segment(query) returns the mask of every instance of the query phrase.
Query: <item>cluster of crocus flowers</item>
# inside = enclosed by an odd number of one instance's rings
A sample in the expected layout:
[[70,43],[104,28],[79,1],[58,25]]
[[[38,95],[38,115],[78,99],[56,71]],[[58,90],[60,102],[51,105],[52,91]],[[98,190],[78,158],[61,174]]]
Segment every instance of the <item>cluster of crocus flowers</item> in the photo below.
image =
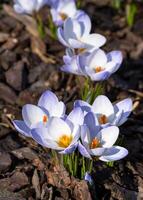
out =
[[132,109],[132,102],[130,99],[126,99],[118,103],[113,106],[107,97],[102,95],[97,97],[92,105],[90,105],[86,102],[79,100],[74,103],[74,107],[72,111],[67,116],[66,109],[64,103],[58,100],[55,94],[50,91],[45,91],[42,95],[39,100],[37,106],[28,104],[24,106],[22,110],[22,114],[23,120],[17,120],[13,121],[15,128],[22,134],[26,136],[31,137],[38,143],[45,147],[56,150],[61,154],[70,154],[78,149],[82,156],[86,157],[90,159],[97,157],[101,160],[107,162],[121,159],[126,156],[128,152],[125,148],[115,145],[114,145],[118,138],[119,134],[119,130],[118,126],[124,123],[127,119]]

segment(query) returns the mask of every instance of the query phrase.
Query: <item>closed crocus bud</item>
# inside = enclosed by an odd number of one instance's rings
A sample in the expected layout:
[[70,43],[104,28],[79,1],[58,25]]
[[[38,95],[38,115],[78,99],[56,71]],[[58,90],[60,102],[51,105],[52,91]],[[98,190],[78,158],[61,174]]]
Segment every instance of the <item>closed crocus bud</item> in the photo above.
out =
[[14,0],[14,9],[17,13],[22,14],[32,14],[35,10],[35,12],[39,11],[42,7],[48,3],[48,0]]

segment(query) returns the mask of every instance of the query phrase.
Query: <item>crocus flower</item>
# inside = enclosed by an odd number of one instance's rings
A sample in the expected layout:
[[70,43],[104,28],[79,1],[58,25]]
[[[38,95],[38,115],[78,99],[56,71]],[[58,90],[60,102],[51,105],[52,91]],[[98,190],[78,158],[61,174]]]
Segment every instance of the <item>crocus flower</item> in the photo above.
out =
[[14,0],[14,8],[17,13],[22,14],[33,14],[31,13],[36,12],[39,11],[46,3],[47,5],[47,1],[49,0]]
[[65,20],[69,17],[74,18],[78,18],[80,14],[82,14],[85,12],[78,10],[77,11],[75,0],[58,0],[52,4],[51,9],[51,14],[54,22],[57,26],[62,25]]
[[122,62],[122,55],[120,51],[113,51],[109,53],[106,55],[104,51],[100,49],[99,49],[89,53],[87,53],[71,57],[68,55],[64,56],[64,60],[65,64],[61,69],[63,71],[81,75],[89,77],[94,81],[102,81],[108,79],[112,74],[118,70]]
[[70,123],[60,118],[56,117],[53,117],[49,119],[49,121],[46,126],[40,127],[41,128],[32,129],[32,131],[31,131],[33,139],[43,146],[49,148],[60,151],[60,153],[64,154],[68,154],[73,152],[76,148],[78,144],[78,140],[80,136],[80,130],[79,126],[75,125],[71,122]]
[[93,180],[89,172],[86,172],[84,178],[85,182],[86,180],[91,186],[93,184]]
[[92,105],[88,104],[87,102],[79,100],[75,101],[74,107],[80,107],[84,112],[89,113],[87,112],[92,112],[96,115],[98,120],[98,124],[105,127],[105,126],[114,125],[119,126],[126,122],[132,110],[132,100],[129,98],[123,100],[113,105],[107,97],[103,95],[99,95],[94,101]]
[[14,120],[13,123],[16,129],[22,134],[26,136],[31,137],[31,129],[37,127],[44,125],[46,125],[50,117],[54,116],[57,117],[64,117],[65,113],[65,106],[63,102],[59,101],[55,94],[50,91],[47,91],[43,93],[38,102],[38,106],[30,104],[26,104],[22,109],[22,114],[23,120]]
[[91,23],[90,18],[86,15],[78,19],[72,19],[70,18],[66,19],[63,25],[63,27],[59,27],[58,30],[58,37],[60,42],[65,46],[76,50],[78,53],[87,51],[93,49],[97,49],[103,45],[104,45],[106,41],[105,37],[99,34],[90,34],[91,28]]
[[82,144],[79,142],[78,148],[80,152],[83,156],[91,159],[93,157],[99,157],[99,161],[100,160],[107,162],[119,160],[125,157],[128,153],[128,152],[125,148],[118,146],[113,146],[117,140],[119,135],[119,128],[115,126],[112,126],[104,128],[99,131],[99,127],[95,125],[97,124],[96,123],[94,119],[94,115],[91,113],[90,113],[86,116],[85,121],[85,126],[84,124],[81,128],[81,138]]

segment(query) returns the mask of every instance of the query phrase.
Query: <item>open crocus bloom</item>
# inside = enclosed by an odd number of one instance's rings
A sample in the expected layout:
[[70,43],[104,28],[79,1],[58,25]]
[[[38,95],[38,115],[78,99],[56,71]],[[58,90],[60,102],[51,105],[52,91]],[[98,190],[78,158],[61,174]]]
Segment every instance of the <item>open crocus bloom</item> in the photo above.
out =
[[88,76],[94,81],[102,81],[107,79],[114,73],[118,70],[122,62],[122,53],[119,51],[113,51],[109,53],[106,55],[104,51],[100,49],[98,49],[89,54],[85,55],[84,54],[80,56],[79,57],[79,67],[82,71],[82,72]]
[[81,128],[81,138],[82,144],[79,142],[78,148],[80,152],[83,156],[91,159],[91,158],[95,156],[99,157],[99,160],[105,161],[106,162],[119,160],[125,157],[128,153],[128,152],[125,148],[118,146],[113,146],[117,140],[119,134],[119,130],[118,127],[114,126],[106,127],[99,131],[99,127],[95,125],[97,124],[95,123],[90,123],[93,122],[93,115],[90,113],[89,113],[85,120],[86,120],[86,125],[83,125]]
[[58,150],[61,152],[59,153],[67,154],[71,153],[74,151],[78,144],[78,140],[80,136],[80,130],[79,126],[74,125],[72,122],[67,122],[60,118],[54,117],[53,117],[49,119],[49,123],[48,121],[46,128],[45,126],[39,128],[33,129],[31,131],[33,139],[37,141],[40,144],[45,147],[53,149]]
[[14,120],[13,123],[16,129],[23,135],[31,137],[31,129],[37,127],[42,126],[44,125],[45,127],[50,117],[54,116],[59,117],[64,117],[65,113],[65,106],[63,102],[58,101],[58,99],[55,94],[50,91],[45,91],[40,98],[37,106],[30,104],[25,105],[22,109],[22,114],[23,120]]
[[69,50],[67,53],[63,58],[65,64],[61,69],[61,70],[66,72],[84,76],[89,77],[94,81],[102,81],[108,79],[113,73],[117,71],[120,66],[122,62],[122,55],[120,51],[113,51],[109,53],[106,55],[104,51],[100,49],[99,49],[92,52],[85,53],[78,55],[70,56],[71,52]]
[[46,3],[47,5],[47,1],[49,0],[14,0],[14,8],[17,13],[24,14],[32,14],[35,10],[36,12],[39,11]]
[[90,34],[91,28],[91,23],[90,18],[86,15],[81,16],[83,17],[79,17],[79,19],[74,19],[68,18],[64,23],[63,28],[61,27],[58,28],[58,37],[60,42],[65,46],[70,48],[75,49],[79,52],[83,52],[92,49],[97,49],[103,45],[104,45],[106,41],[105,37],[99,34]]
[[51,13],[54,23],[58,26],[63,24],[64,21],[69,17],[74,18],[78,18],[80,14],[85,14],[84,12],[76,9],[76,7],[75,0],[57,0],[56,2],[52,4]]
[[99,95],[94,101],[95,102],[91,105],[86,102],[79,100],[75,101],[75,107],[79,107],[84,111],[88,113],[89,112],[93,112],[97,117],[98,121],[101,126],[105,126],[114,125],[119,126],[126,122],[132,110],[132,100],[129,98],[126,99],[119,102],[114,105],[113,105],[107,97],[103,95]]

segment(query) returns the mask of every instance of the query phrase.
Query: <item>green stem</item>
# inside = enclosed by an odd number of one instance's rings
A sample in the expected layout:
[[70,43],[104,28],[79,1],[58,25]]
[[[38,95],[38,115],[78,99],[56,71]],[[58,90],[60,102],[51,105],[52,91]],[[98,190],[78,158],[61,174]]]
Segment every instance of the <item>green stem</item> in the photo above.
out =
[[46,35],[44,26],[43,21],[40,14],[38,13],[34,13],[34,18],[36,19],[38,32],[41,39],[44,39]]

